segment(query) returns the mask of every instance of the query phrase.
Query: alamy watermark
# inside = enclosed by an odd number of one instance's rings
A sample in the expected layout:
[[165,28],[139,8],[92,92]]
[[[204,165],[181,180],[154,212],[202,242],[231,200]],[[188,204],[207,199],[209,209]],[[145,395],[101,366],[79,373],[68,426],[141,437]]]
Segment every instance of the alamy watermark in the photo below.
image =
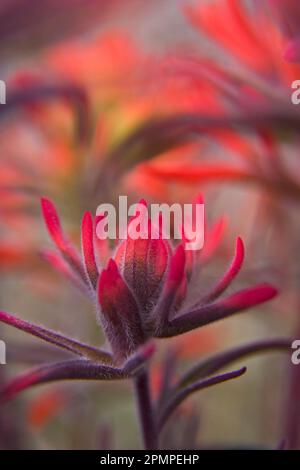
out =
[[0,340],[0,365],[5,365],[6,363],[6,343],[4,341]]
[[0,104],[6,104],[6,83],[2,80],[0,80]]
[[[203,248],[204,242],[204,204],[182,204],[175,203],[171,205],[165,204],[151,204],[147,206],[143,203],[133,204],[128,207],[128,203],[127,196],[119,196],[118,212],[114,205],[109,203],[105,203],[98,206],[96,214],[98,218],[96,229],[97,237],[102,240],[109,239],[113,240],[118,239],[158,239],[160,238],[169,240],[172,238],[178,240],[185,239],[185,250],[199,250]],[[149,225],[149,218],[151,222]]]
[[292,104],[297,105],[299,105],[300,103],[300,80],[296,80],[292,82],[291,86],[292,90],[294,90],[291,95],[291,100]]
[[294,340],[291,346],[291,348],[295,351],[292,353],[291,360],[294,365],[299,365],[300,363],[300,340]]

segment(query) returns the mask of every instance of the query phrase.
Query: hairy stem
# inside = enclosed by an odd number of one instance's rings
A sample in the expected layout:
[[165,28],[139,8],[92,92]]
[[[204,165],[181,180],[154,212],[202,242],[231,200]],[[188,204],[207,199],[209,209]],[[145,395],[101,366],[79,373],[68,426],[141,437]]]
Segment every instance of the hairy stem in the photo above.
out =
[[141,429],[144,445],[145,450],[154,450],[158,449],[158,441],[156,429],[156,425],[155,420],[149,385],[149,375],[148,370],[144,369],[134,378],[134,383],[137,401],[137,406],[138,410]]

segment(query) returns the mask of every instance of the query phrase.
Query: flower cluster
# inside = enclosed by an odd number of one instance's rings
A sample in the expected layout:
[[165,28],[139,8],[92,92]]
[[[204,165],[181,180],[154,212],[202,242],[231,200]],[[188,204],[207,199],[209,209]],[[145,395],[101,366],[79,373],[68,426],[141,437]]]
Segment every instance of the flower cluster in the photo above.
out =
[[[292,81],[299,78],[300,42],[300,8],[297,0],[269,0],[265,2],[242,0],[197,1],[183,6],[189,21],[211,48],[179,48],[159,56],[137,46],[128,32],[102,30],[100,35],[81,41],[64,42],[44,52],[36,66],[13,73],[8,82],[10,90],[7,105],[0,108],[0,118],[13,111],[13,120],[1,119],[1,145],[3,156],[0,180],[2,198],[0,204],[1,218],[0,269],[35,265],[37,258],[36,242],[37,226],[36,195],[48,192],[60,203],[61,199],[81,214],[82,206],[93,208],[95,200],[115,200],[116,191],[170,203],[189,200],[199,184],[215,181],[251,184],[263,190],[257,200],[247,193],[247,209],[251,205],[252,217],[244,217],[244,204],[231,205],[242,231],[245,222],[253,227],[254,207],[258,208],[255,220],[268,223],[248,234],[252,247],[257,243],[262,270],[276,267],[277,283],[297,297],[294,260],[297,249],[298,218],[286,204],[300,201],[298,146],[299,111],[290,98]],[[187,250],[189,227],[182,226],[182,240],[176,244],[164,238],[162,228],[147,220],[149,234],[157,233],[155,238],[134,238],[130,236],[138,218],[134,215],[127,226],[127,238],[108,241],[98,237],[97,226],[103,216],[86,212],[82,217],[80,249],[66,233],[55,206],[48,198],[41,201],[43,218],[55,248],[42,250],[42,257],[92,302],[105,344],[94,346],[1,310],[0,321],[48,343],[37,349],[12,343],[13,359],[43,364],[8,382],[4,372],[0,378],[0,403],[34,385],[65,380],[109,381],[128,380],[135,386],[145,448],[197,446],[197,413],[185,414],[182,402],[194,392],[242,376],[247,368],[221,372],[235,361],[255,353],[273,350],[290,351],[291,338],[273,338],[242,345],[204,357],[182,373],[182,344],[188,339],[189,346],[197,342],[190,332],[269,301],[278,293],[268,282],[231,291],[244,263],[244,243],[237,237],[232,261],[221,277],[213,273],[211,286],[204,280],[206,263],[214,253],[224,227],[222,221],[206,231],[204,250],[192,251]],[[14,2],[5,1],[0,14],[4,40],[0,48],[5,50],[10,37],[12,52],[17,52],[19,40],[25,35],[33,49],[89,28],[116,6],[131,12],[139,2],[76,0],[69,15],[70,0],[32,2],[33,16],[24,15],[26,0],[20,0],[18,10]],[[299,448],[299,402],[294,399],[299,390],[299,372],[292,369],[285,433],[289,448]],[[40,426],[57,413],[66,402],[73,403],[64,392],[51,393],[34,402],[28,417],[32,425]],[[10,409],[3,407],[0,418],[0,441],[9,434],[3,423],[11,422]],[[54,32],[44,37],[49,25],[50,11],[61,18]],[[165,356],[161,362],[153,360],[156,343],[163,343]],[[191,428],[181,439],[177,434],[178,427]],[[16,18],[10,32],[6,27],[8,17]],[[170,430],[166,425],[173,416],[177,426]],[[261,253],[266,245],[270,254],[267,262]],[[37,14],[41,20],[39,24],[33,24]],[[284,312],[287,304],[283,294],[282,301]],[[176,338],[176,345],[164,338]],[[223,191],[221,200],[231,196]],[[19,232],[25,232],[20,243]]]
[[[186,238],[175,248],[161,236],[156,239],[126,239],[120,241],[104,268],[102,260],[108,256],[107,241],[99,240],[96,236],[96,221],[89,212],[85,213],[82,222],[82,256],[63,231],[58,214],[52,202],[47,199],[42,199],[42,209],[49,233],[56,246],[57,251],[49,250],[44,252],[44,256],[57,269],[69,278],[76,286],[89,295],[96,306],[100,323],[110,344],[110,350],[100,349],[83,343],[42,327],[27,322],[5,312],[0,312],[0,321],[11,325],[66,350],[83,358],[47,366],[21,377],[3,390],[1,395],[5,398],[31,385],[48,381],[67,379],[113,379],[130,377],[153,352],[149,342],[152,338],[162,338],[175,336],[224,318],[272,299],[276,294],[276,289],[268,284],[257,285],[219,299],[240,271],[244,257],[243,241],[238,237],[234,258],[227,271],[204,296],[194,299],[190,297],[189,288],[194,279],[201,260],[199,252],[191,252],[185,251]],[[130,225],[134,219],[127,225],[130,232]]]

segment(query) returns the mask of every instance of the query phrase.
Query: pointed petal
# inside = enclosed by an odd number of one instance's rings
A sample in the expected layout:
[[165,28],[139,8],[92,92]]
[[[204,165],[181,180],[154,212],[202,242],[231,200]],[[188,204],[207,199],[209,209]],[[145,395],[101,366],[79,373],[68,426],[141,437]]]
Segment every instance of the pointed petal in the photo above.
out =
[[170,312],[177,298],[180,289],[185,279],[185,252],[184,248],[182,244],[179,244],[176,248],[171,258],[169,270],[166,278],[161,296],[155,309],[154,308],[153,316],[154,320],[158,326],[159,330],[165,327],[168,321]]
[[246,367],[241,368],[241,369],[226,373],[216,376],[205,379],[192,384],[174,393],[169,400],[165,407],[162,411],[159,421],[158,427],[160,432],[175,409],[177,409],[180,404],[192,394],[203,389],[204,389],[241,376],[246,372]]
[[94,225],[92,216],[89,211],[84,214],[82,222],[81,239],[83,256],[86,270],[88,278],[93,288],[96,289],[97,284],[98,276],[99,275],[95,257],[94,246]]
[[144,335],[142,329],[138,306],[130,290],[122,277],[114,260],[110,259],[107,269],[103,270],[100,277],[98,287],[98,297],[101,310],[101,315],[104,325],[104,329],[110,342],[115,355],[119,360],[125,358],[137,349],[144,341]]
[[41,205],[44,219],[49,233],[51,237],[55,244],[66,260],[79,276],[86,282],[86,278],[83,266],[78,252],[64,233],[62,229],[59,217],[56,209],[53,203],[49,199],[43,198],[41,200]]
[[116,369],[112,367],[102,365],[85,360],[70,360],[65,362],[56,363],[37,368],[22,375],[13,380],[1,389],[0,390],[0,402],[4,402],[12,398],[20,392],[34,385],[63,380],[112,380],[128,378],[128,375],[121,369]]
[[242,311],[270,300],[277,295],[277,290],[272,286],[267,284],[263,284],[252,288],[245,289],[226,298],[212,304],[206,305],[197,309],[181,315],[170,322],[160,337],[169,337],[184,333],[191,330],[228,317],[234,314]]
[[63,232],[58,214],[54,205],[49,199],[43,198],[41,200],[41,205],[44,218],[46,224],[50,235],[52,239],[58,248],[62,251],[66,250],[66,245],[69,245]]
[[230,266],[226,272],[223,276],[217,283],[210,293],[205,296],[201,301],[203,304],[212,302],[222,294],[232,282],[239,272],[242,266],[244,259],[244,247],[242,239],[238,236],[236,243],[236,250],[234,258]]
[[93,360],[97,360],[106,363],[111,363],[112,361],[111,355],[107,352],[76,341],[60,334],[21,319],[6,312],[0,312],[0,322],[10,325],[18,329],[26,332],[41,339],[73,353]]

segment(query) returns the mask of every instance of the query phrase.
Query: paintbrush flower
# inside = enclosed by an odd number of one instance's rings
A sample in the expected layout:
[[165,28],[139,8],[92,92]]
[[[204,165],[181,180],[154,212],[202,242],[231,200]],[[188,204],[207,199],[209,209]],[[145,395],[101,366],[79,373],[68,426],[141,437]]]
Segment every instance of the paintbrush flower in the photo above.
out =
[[[40,366],[14,379],[0,389],[0,400],[4,402],[24,390],[34,385],[64,380],[90,380],[99,381],[131,379],[135,386],[145,449],[157,449],[159,436],[171,416],[190,395],[204,389],[242,376],[247,371],[245,367],[233,371],[215,374],[219,369],[244,356],[260,350],[279,349],[289,349],[290,341],[282,339],[250,345],[232,352],[228,351],[206,360],[209,365],[200,363],[174,384],[169,382],[171,371],[166,371],[156,400],[152,400],[147,365],[154,352],[153,339],[177,336],[243,311],[272,299],[278,291],[270,284],[261,284],[221,297],[239,273],[244,260],[244,246],[241,239],[237,238],[234,257],[228,269],[205,294],[196,296],[191,291],[197,292],[197,273],[212,255],[220,240],[220,223],[204,233],[208,238],[202,250],[187,250],[190,245],[193,220],[184,216],[184,224],[180,225],[181,239],[175,247],[165,235],[163,221],[160,217],[154,222],[146,210],[146,219],[138,219],[148,204],[141,202],[127,224],[126,235],[118,233],[119,238],[112,251],[108,241],[102,235],[104,213],[93,217],[89,211],[83,215],[81,230],[81,253],[64,232],[55,205],[48,199],[42,198],[43,215],[49,233],[57,249],[43,250],[44,258],[93,301],[99,322],[108,341],[109,347],[104,349],[83,343],[73,338],[26,321],[6,312],[0,312],[0,321],[41,339],[77,357]],[[141,237],[135,237],[138,222],[148,229],[148,237],[141,231]],[[202,203],[202,198],[197,198],[194,204]]]
[[[32,381],[41,381],[76,377],[77,364],[83,366],[82,378],[86,375],[92,378],[94,373],[100,368],[99,361],[123,366],[131,358],[140,353],[140,348],[152,338],[163,338],[176,336],[225,318],[272,299],[276,294],[276,290],[273,286],[266,284],[257,285],[220,298],[239,272],[244,261],[244,247],[241,239],[237,238],[235,255],[227,271],[206,294],[197,299],[191,297],[189,286],[195,281],[197,269],[201,263],[201,251],[185,251],[187,241],[186,237],[174,248],[169,240],[164,239],[161,230],[158,237],[145,239],[131,239],[130,229],[135,220],[135,216],[129,221],[127,239],[120,240],[113,254],[108,253],[107,240],[100,240],[96,235],[97,218],[93,218],[90,212],[85,213],[82,222],[82,255],[67,237],[62,228],[58,214],[52,202],[47,199],[42,199],[43,214],[50,235],[57,249],[45,251],[44,256],[52,265],[71,280],[79,288],[91,297],[96,306],[99,321],[110,344],[111,351],[105,351],[85,345],[56,333],[32,324],[4,312],[0,313],[0,320],[74,353],[96,362],[89,372],[89,364],[86,360],[73,362],[61,371],[61,366],[42,373],[41,377],[35,376]],[[112,377],[125,374],[122,369],[117,372],[111,368],[103,374]],[[108,262],[104,266],[102,260],[106,258]],[[149,225],[155,231],[150,220]]]

